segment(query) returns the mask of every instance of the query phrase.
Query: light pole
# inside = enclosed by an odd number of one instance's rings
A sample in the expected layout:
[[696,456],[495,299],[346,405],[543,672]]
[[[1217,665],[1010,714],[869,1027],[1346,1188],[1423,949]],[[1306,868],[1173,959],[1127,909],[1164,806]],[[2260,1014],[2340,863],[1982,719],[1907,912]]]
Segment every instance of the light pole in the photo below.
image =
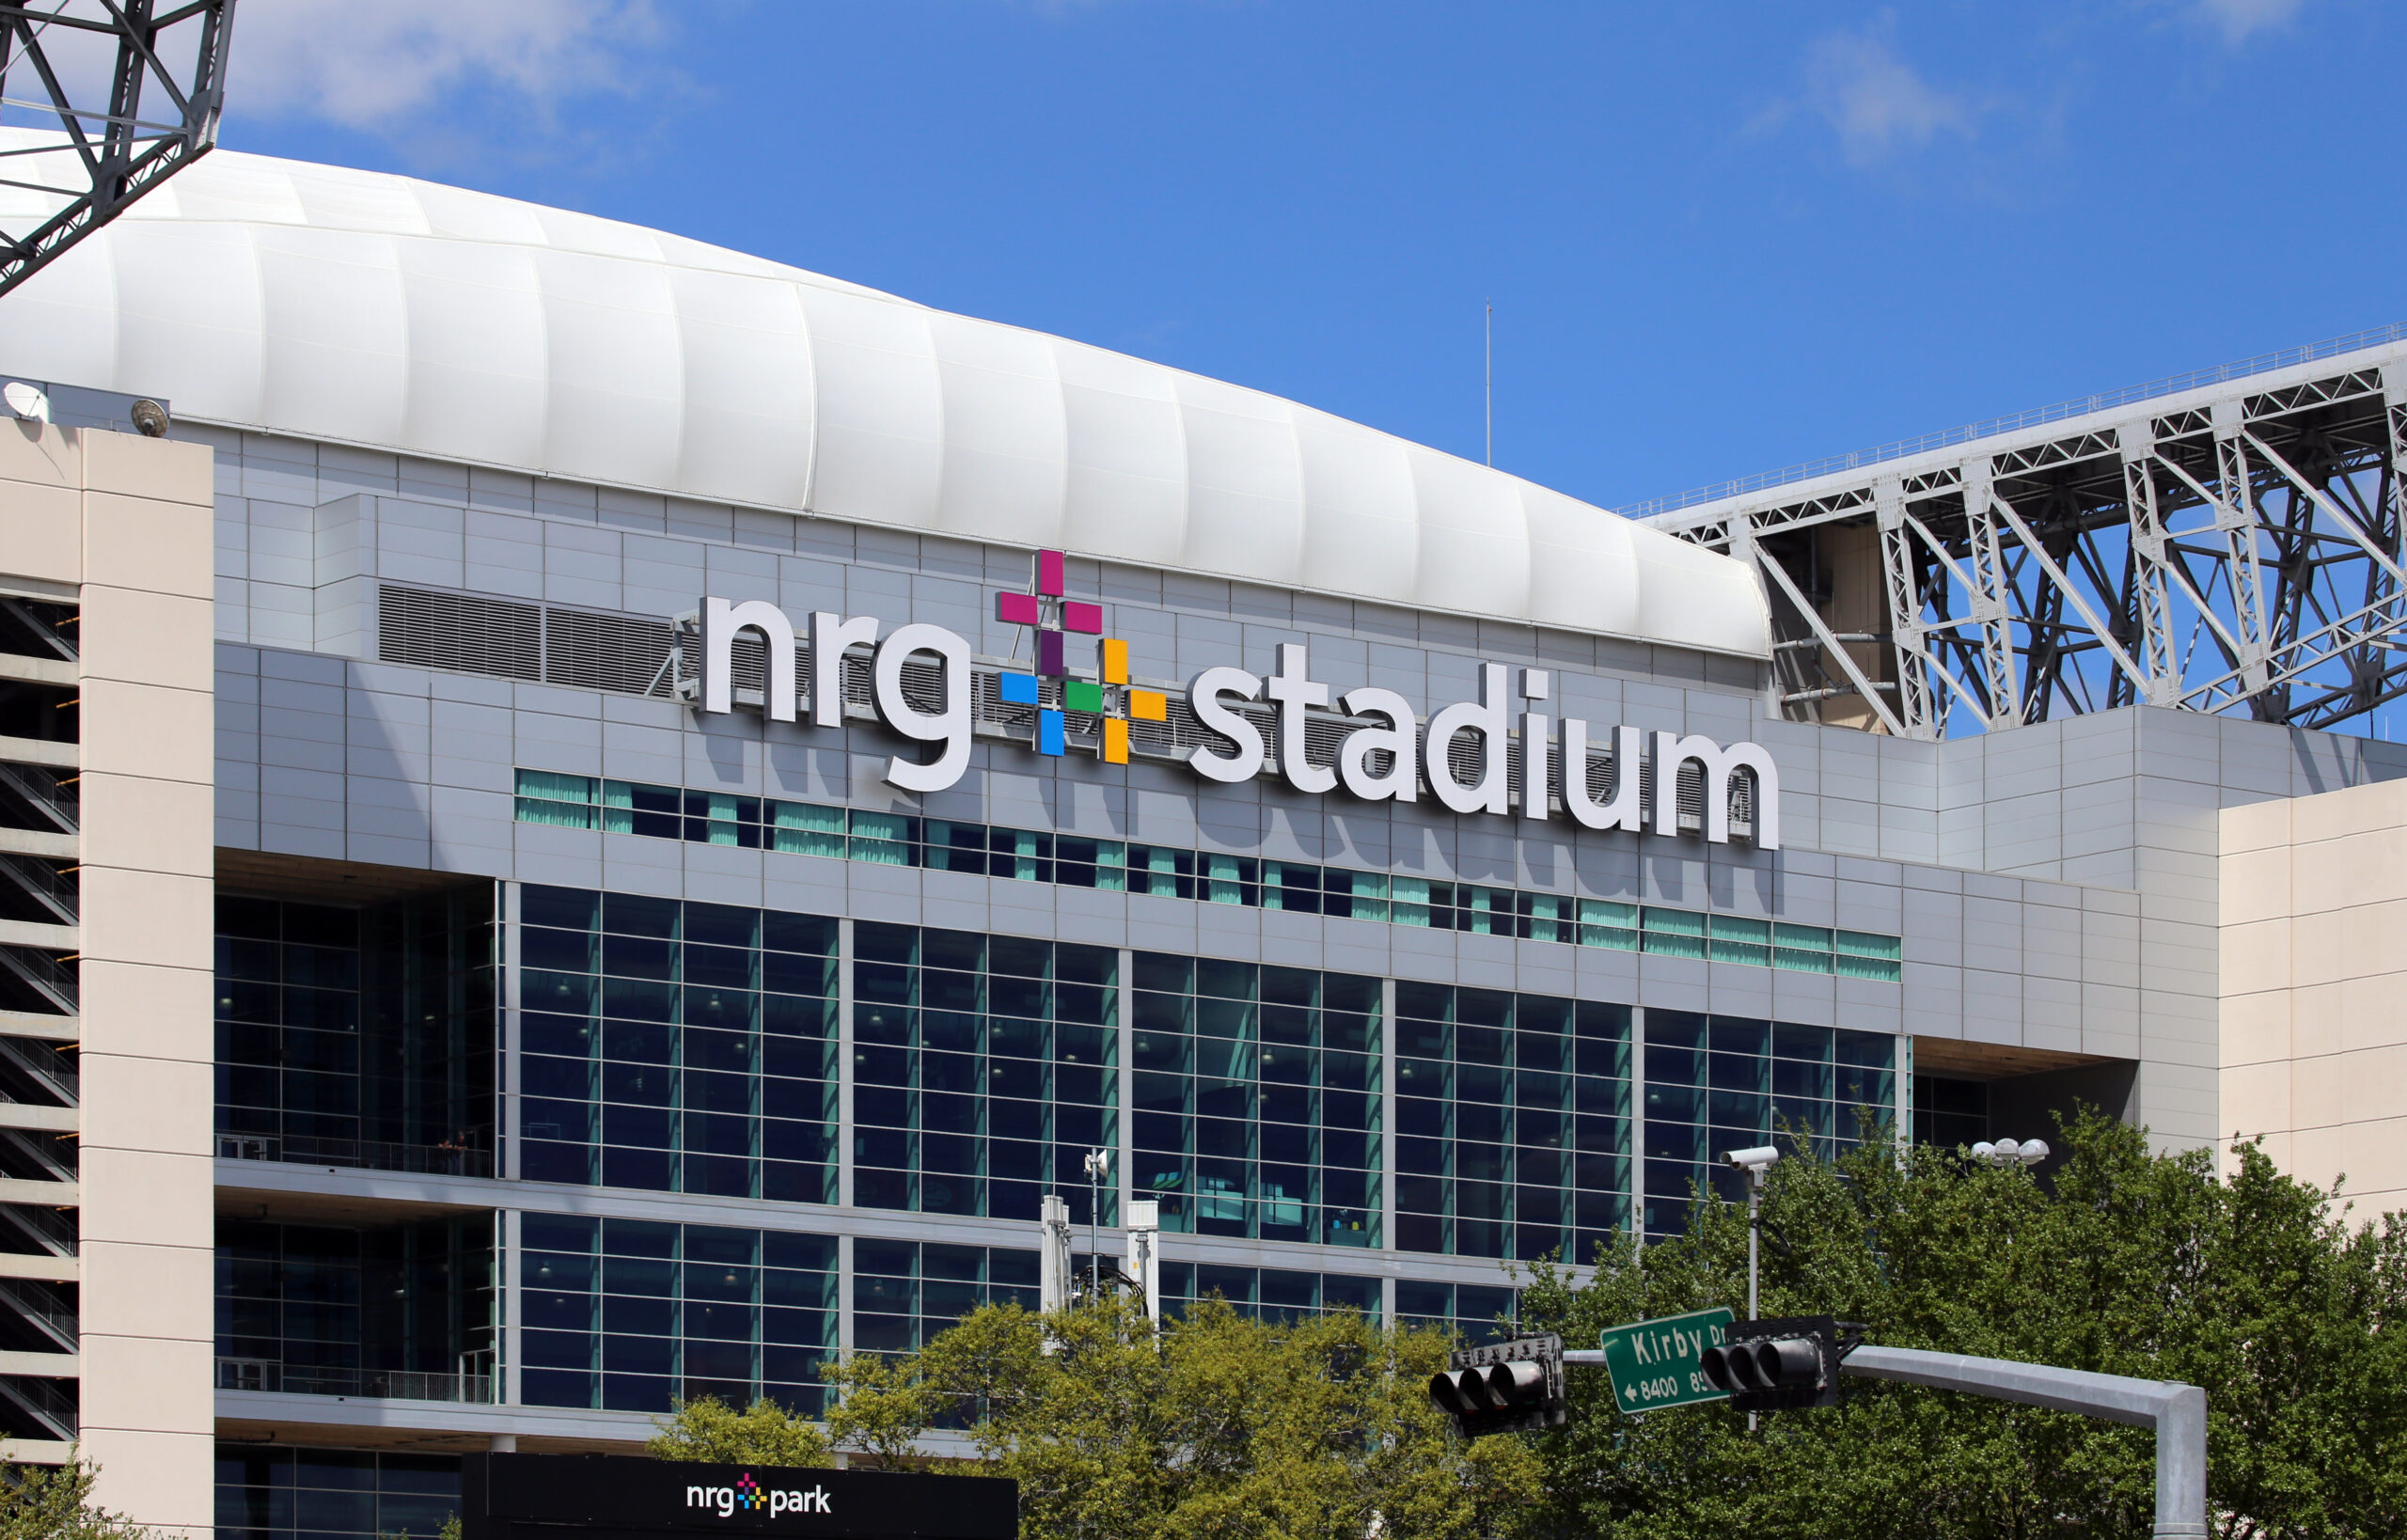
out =
[[1099,1243],[1098,1239],[1100,1186],[1109,1173],[1110,1156],[1108,1151],[1098,1149],[1089,1152],[1084,1157],[1084,1168],[1091,1188],[1090,1227],[1090,1304],[1099,1299]]
[[[1759,1258],[1760,1196],[1767,1171],[1781,1157],[1774,1146],[1756,1146],[1724,1153],[1724,1163],[1745,1174],[1748,1181],[1748,1265],[1749,1270],[1748,1320],[1759,1319]],[[1748,1425],[1751,1432],[1757,1428],[1757,1413],[1748,1412]]]

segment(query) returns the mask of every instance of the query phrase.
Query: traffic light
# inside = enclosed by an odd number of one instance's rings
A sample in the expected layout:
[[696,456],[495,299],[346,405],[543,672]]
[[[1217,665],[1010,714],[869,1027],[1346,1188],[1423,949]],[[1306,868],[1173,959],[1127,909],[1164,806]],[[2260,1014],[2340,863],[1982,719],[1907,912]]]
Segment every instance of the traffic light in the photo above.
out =
[[1433,1404],[1455,1422],[1457,1431],[1470,1438],[1498,1433],[1528,1431],[1562,1425],[1567,1418],[1562,1344],[1559,1336],[1550,1334],[1452,1353],[1448,1371],[1432,1376],[1428,1391]]
[[1723,1344],[1705,1350],[1698,1367],[1709,1383],[1729,1392],[1732,1408],[1748,1412],[1836,1406],[1838,1398],[1838,1325],[1831,1316],[1734,1321],[1725,1330]]

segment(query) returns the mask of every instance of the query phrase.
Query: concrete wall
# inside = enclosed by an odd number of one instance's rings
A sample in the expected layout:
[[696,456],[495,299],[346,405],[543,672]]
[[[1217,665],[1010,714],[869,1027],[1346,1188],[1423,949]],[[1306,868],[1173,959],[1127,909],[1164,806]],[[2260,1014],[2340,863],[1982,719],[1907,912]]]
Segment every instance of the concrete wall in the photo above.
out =
[[212,451],[202,446],[13,421],[0,422],[0,569],[80,602],[81,998],[80,1234],[82,1453],[102,1467],[98,1500],[144,1524],[205,1536],[213,1520],[212,1028]]
[[2222,1139],[2263,1136],[2269,1153],[2288,1173],[2326,1186],[2344,1178],[2359,1218],[2407,1206],[2407,784],[2394,781],[2226,810],[2222,814],[2221,1046]]

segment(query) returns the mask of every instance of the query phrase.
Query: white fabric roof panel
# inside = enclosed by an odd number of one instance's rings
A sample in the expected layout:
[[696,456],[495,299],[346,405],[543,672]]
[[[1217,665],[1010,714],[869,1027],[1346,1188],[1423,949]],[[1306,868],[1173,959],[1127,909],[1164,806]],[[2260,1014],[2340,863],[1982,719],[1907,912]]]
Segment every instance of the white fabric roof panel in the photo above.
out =
[[165,397],[193,419],[619,487],[912,528],[1355,597],[1761,657],[1770,647],[1766,602],[1746,566],[1516,478],[1269,395],[1024,329],[941,312],[864,288],[635,227],[401,178],[219,150],[191,166],[26,284],[0,313],[0,367],[29,377]]

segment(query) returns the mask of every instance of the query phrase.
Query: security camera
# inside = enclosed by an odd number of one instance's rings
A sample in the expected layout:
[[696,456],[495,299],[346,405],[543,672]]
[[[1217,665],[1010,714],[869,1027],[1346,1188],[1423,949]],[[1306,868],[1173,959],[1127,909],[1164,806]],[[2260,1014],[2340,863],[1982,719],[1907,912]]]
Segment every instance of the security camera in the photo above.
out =
[[1743,1171],[1754,1175],[1760,1175],[1781,1157],[1776,1146],[1758,1146],[1725,1153],[1723,1156],[1725,1163],[1734,1169]]

